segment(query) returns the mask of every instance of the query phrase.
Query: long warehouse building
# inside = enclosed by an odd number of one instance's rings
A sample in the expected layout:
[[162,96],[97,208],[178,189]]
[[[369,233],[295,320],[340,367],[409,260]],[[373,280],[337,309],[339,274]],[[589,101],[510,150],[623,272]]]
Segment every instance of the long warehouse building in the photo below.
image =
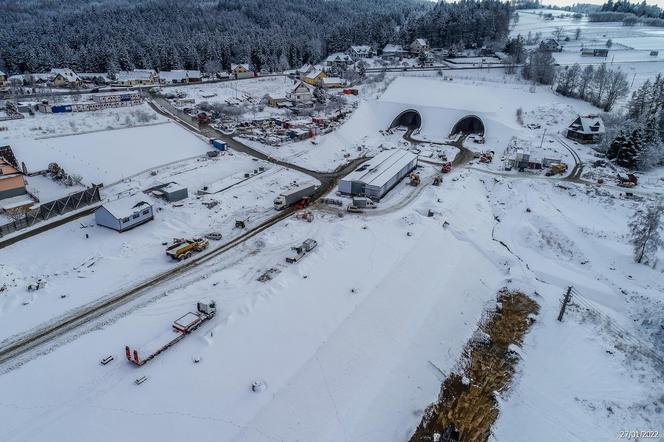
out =
[[341,194],[365,196],[374,199],[380,199],[417,166],[417,155],[402,149],[392,149],[383,151],[340,180],[338,187]]

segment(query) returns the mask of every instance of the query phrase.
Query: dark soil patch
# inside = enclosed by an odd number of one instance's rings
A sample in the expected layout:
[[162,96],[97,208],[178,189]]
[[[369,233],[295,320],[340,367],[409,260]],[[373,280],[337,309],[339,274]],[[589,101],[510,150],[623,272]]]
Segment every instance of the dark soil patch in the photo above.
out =
[[534,321],[533,315],[537,314],[539,310],[538,304],[522,292],[500,291],[496,310],[489,313],[481,323],[474,337],[465,347],[458,372],[450,374],[443,382],[438,401],[428,407],[422,420],[415,433],[411,438],[411,442],[428,442],[436,440],[443,442],[457,441],[462,442],[483,442],[488,440],[492,426],[498,416],[498,408],[494,393],[504,391],[509,387],[519,358],[518,354],[509,350],[510,344],[521,345],[525,334]]

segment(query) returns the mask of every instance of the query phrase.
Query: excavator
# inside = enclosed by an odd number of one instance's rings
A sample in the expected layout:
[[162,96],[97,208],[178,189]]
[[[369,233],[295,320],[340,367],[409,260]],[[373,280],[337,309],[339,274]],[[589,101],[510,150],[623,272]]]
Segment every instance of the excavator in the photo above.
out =
[[416,172],[411,172],[409,175],[410,180],[409,184],[412,186],[418,186],[420,183],[420,177],[418,173]]

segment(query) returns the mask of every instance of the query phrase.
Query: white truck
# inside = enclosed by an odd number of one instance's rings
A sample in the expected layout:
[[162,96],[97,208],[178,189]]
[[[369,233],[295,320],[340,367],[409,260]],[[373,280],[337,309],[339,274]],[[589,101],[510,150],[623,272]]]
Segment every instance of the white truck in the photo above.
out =
[[187,313],[174,321],[170,330],[165,332],[151,341],[140,347],[131,347],[127,345],[125,348],[126,358],[132,363],[139,366],[143,365],[162,352],[174,345],[196,329],[204,322],[214,317],[216,313],[216,303],[213,301],[199,301],[197,304],[197,311]]
[[361,212],[365,209],[372,209],[377,207],[375,203],[370,199],[366,197],[353,197],[352,202],[347,208],[347,211],[353,213],[357,213]]
[[312,250],[317,247],[317,242],[313,239],[310,238],[306,240],[300,245],[291,247],[297,254],[293,257],[287,257],[286,260],[287,263],[294,263],[298,261],[305,255]]
[[291,206],[298,205],[305,207],[308,203],[308,199],[314,194],[318,187],[318,185],[310,183],[305,184],[301,184],[290,190],[279,194],[274,200],[274,206],[276,210],[281,210]]

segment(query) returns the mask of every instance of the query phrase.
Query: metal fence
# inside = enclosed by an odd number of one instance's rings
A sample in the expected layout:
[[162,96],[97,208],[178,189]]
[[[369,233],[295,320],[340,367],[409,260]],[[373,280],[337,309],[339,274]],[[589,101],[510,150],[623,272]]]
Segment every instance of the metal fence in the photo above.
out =
[[53,201],[42,204],[37,208],[25,212],[23,216],[9,223],[0,226],[0,238],[5,235],[34,225],[47,220],[53,217],[61,215],[89,205],[101,201],[100,194],[98,186],[94,186],[84,190]]

